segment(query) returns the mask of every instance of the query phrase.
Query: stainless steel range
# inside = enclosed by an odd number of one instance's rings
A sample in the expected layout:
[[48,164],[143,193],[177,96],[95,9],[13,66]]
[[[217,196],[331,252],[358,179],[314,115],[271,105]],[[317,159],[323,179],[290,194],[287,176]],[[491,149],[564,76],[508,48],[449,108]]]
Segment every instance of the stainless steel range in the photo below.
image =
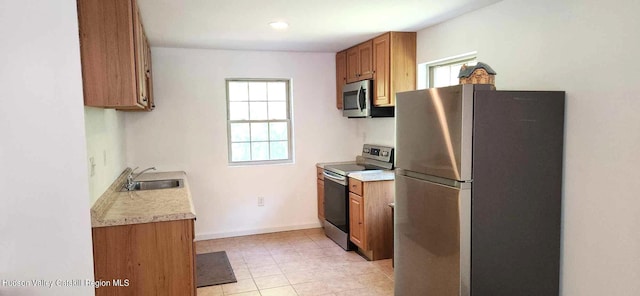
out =
[[325,183],[324,184],[325,220],[324,224],[325,234],[345,250],[350,250],[354,248],[353,244],[349,240],[349,199],[348,176],[350,173],[369,170],[386,170],[393,169],[393,148],[389,147],[367,144],[363,145],[362,155],[357,157],[355,164],[325,165],[324,170]]

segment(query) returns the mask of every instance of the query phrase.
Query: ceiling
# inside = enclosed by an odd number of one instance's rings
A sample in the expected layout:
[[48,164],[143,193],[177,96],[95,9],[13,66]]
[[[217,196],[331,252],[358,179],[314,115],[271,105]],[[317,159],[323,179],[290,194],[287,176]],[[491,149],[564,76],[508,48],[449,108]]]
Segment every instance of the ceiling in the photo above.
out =
[[[502,0],[317,0],[229,0],[225,1],[215,0],[138,0],[146,33],[152,46],[171,47],[225,49],[295,51],[326,52],[336,52],[376,36],[387,31],[415,31],[497,2]],[[268,24],[274,21],[286,21],[290,28],[283,30],[274,30]]]

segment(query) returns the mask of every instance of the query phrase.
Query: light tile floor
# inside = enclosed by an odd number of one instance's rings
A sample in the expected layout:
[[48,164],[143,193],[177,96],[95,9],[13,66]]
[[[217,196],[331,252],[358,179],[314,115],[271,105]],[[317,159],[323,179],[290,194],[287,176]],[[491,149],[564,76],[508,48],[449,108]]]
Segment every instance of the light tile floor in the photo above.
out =
[[237,283],[200,288],[196,291],[199,296],[233,295],[238,296],[284,296],[293,295],[303,296],[312,295],[335,296],[393,296],[393,269],[390,260],[368,261],[354,252],[346,252],[325,236],[321,228],[310,229],[203,241],[196,242],[196,253],[205,253],[225,250],[235,273]]

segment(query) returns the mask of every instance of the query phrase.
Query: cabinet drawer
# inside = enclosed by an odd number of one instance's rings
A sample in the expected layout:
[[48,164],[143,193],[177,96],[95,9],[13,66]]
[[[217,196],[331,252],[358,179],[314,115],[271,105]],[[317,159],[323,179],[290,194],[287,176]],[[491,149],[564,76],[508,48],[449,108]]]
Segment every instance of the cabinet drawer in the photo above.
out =
[[362,196],[363,194],[363,184],[361,181],[351,178],[349,178],[349,191],[359,195]]
[[324,176],[323,172],[324,170],[322,168],[316,167],[317,173],[317,179],[322,180],[324,180]]

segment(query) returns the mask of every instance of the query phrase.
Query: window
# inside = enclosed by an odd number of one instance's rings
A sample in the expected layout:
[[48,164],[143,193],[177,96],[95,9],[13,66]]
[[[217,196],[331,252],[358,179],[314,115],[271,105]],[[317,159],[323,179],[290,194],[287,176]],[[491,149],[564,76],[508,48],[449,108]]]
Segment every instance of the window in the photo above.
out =
[[227,94],[229,163],[233,165],[242,164],[258,164],[291,162],[292,140],[291,142],[290,81],[279,79],[226,79]]
[[461,66],[465,64],[470,65],[474,65],[477,63],[476,52],[475,52],[465,54],[438,60],[422,64],[419,67],[419,89],[430,87],[441,87],[453,85],[457,85],[459,82],[458,76]]

